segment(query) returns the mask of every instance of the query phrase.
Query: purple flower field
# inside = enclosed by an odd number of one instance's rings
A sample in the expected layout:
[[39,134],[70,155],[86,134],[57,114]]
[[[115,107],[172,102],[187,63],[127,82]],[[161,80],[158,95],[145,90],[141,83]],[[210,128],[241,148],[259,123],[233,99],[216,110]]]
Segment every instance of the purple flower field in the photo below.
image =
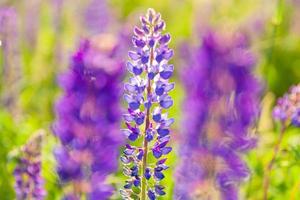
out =
[[225,0],[164,0],[160,1],[146,0],[83,0],[2,0],[0,4],[0,168],[0,200],[211,200],[300,200],[300,21],[300,2],[296,0],[259,0],[247,1]]

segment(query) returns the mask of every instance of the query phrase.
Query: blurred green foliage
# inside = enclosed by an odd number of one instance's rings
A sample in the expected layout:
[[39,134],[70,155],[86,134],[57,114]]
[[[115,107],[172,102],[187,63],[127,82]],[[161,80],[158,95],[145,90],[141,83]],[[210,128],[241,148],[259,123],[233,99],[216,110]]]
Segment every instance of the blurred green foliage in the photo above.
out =
[[[180,58],[178,49],[182,41],[199,42],[198,35],[207,27],[211,27],[217,30],[226,29],[232,31],[240,30],[246,33],[252,42],[252,50],[257,56],[257,74],[265,85],[264,96],[262,100],[262,113],[256,133],[259,140],[257,147],[246,158],[253,173],[248,182],[243,184],[241,196],[245,199],[254,200],[262,199],[262,185],[264,169],[272,154],[273,146],[278,138],[278,129],[271,118],[271,111],[277,97],[283,94],[291,85],[300,81],[300,24],[299,20],[300,3],[292,0],[253,0],[249,1],[237,0],[163,0],[159,1],[147,0],[110,0],[109,4],[111,9],[120,23],[130,24],[130,29],[138,20],[139,14],[144,12],[148,7],[152,7],[162,13],[167,25],[167,29],[172,35],[171,47],[175,49],[175,57],[173,61],[178,70],[180,66]],[[22,62],[22,86],[18,96],[12,97],[17,99],[14,111],[8,110],[2,103],[0,113],[0,200],[14,200],[13,180],[14,154],[37,129],[44,129],[48,133],[43,149],[43,174],[45,178],[47,191],[47,199],[51,200],[60,199],[62,194],[55,170],[55,160],[52,153],[55,146],[58,142],[51,133],[51,124],[54,118],[53,107],[55,100],[60,94],[56,80],[58,74],[67,69],[69,55],[76,46],[80,38],[86,36],[81,28],[82,4],[79,0],[65,0],[60,14],[54,8],[51,0],[41,2],[39,16],[30,20],[37,20],[38,25],[37,34],[37,41],[35,45],[28,43],[23,30],[27,25],[24,20],[28,13],[24,12],[26,5],[26,1],[5,0],[0,6],[12,6],[17,10],[19,18],[20,53]],[[300,171],[300,138],[298,129],[289,128],[286,132],[279,156],[276,161],[271,177],[270,199],[274,200],[291,199],[300,199],[299,185],[300,179],[298,175]],[[180,125],[182,115],[180,106],[184,96],[184,90],[177,75],[174,79],[176,83],[176,90],[171,93],[176,105],[170,110],[170,116],[174,116],[176,120],[173,143],[175,147],[168,162],[171,167],[167,174],[164,183],[167,187],[167,196],[162,199],[172,199],[172,191],[174,184],[173,172],[176,165],[176,138],[180,137],[180,130],[185,127]],[[119,189],[125,180],[120,171],[107,180]],[[1,73],[1,94],[7,93],[4,79]],[[3,73],[3,55],[1,50],[0,57],[0,69]],[[54,15],[60,16],[59,21],[55,21]],[[117,192],[112,199],[119,199]],[[60,23],[57,29],[55,23]]]

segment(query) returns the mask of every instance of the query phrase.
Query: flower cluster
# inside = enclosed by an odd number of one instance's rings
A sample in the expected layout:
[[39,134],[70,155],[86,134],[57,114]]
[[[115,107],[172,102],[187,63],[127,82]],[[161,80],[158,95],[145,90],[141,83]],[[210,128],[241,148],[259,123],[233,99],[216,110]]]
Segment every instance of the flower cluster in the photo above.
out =
[[175,199],[215,199],[234,200],[238,199],[238,184],[249,176],[249,171],[247,166],[241,158],[241,154],[253,148],[256,140],[249,135],[249,130],[255,121],[259,113],[259,101],[260,87],[258,82],[252,74],[254,63],[254,59],[248,50],[248,46],[245,39],[242,35],[230,40],[212,32],[207,32],[202,38],[202,45],[196,48],[188,47],[187,45],[183,47],[183,59],[186,63],[181,72],[181,76],[186,90],[186,96],[183,109],[184,115],[181,144],[180,148],[181,162],[178,167],[176,174],[177,181],[175,189]]
[[89,41],[83,41],[78,50],[73,56],[69,72],[64,75],[60,78],[60,83],[65,93],[58,102],[56,106],[57,120],[53,126],[54,132],[61,142],[62,145],[56,149],[55,154],[58,164],[57,171],[62,182],[66,187],[71,186],[71,192],[66,195],[66,199],[80,199],[83,195],[89,199],[107,199],[112,193],[112,188],[105,184],[105,180],[108,175],[116,170],[118,166],[118,150],[123,140],[119,133],[120,109],[119,101],[121,94],[120,80],[124,74],[122,69],[123,63],[118,52],[121,44],[114,36],[102,34]]
[[[124,165],[123,172],[128,178],[124,187],[121,191],[122,199],[130,199],[134,196],[140,196],[140,199],[145,200],[147,195],[150,200],[154,200],[158,196],[165,195],[164,187],[159,183],[164,177],[163,171],[167,169],[166,160],[163,156],[168,154],[173,149],[167,145],[170,139],[170,133],[169,128],[175,119],[169,118],[165,111],[173,105],[173,101],[168,94],[174,87],[174,83],[169,83],[168,79],[173,75],[174,66],[167,63],[173,55],[173,51],[167,47],[171,39],[169,34],[161,34],[165,27],[165,22],[161,19],[161,15],[152,9],[149,9],[146,16],[139,18],[142,24],[141,28],[135,27],[132,40],[135,50],[129,52],[129,56],[130,60],[127,64],[127,69],[132,75],[129,80],[124,86],[126,94],[125,93],[124,98],[128,104],[128,114],[124,114],[124,118],[127,129],[122,130],[129,140],[141,145],[133,145],[127,144],[124,150],[124,155],[120,157]],[[149,160],[155,162],[153,164]]]
[[278,99],[277,104],[275,107],[273,111],[273,117],[277,120],[281,121],[284,125],[290,122],[295,126],[300,127],[300,84],[297,85],[293,86],[290,89],[289,93]]
[[18,162],[16,167],[14,171],[15,181],[15,185],[16,199],[20,200],[29,199],[33,199],[40,200],[44,199],[46,193],[43,187],[43,180],[41,176],[41,146],[44,133],[40,132],[28,141],[28,142],[21,150],[21,155],[19,159],[18,157]]

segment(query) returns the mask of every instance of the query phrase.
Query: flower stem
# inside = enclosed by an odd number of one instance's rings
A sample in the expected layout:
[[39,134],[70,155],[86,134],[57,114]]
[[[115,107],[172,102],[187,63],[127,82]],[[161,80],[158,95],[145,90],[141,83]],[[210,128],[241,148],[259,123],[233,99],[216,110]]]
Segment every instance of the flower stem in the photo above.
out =
[[[141,191],[141,200],[146,200],[146,180],[145,176],[144,176],[147,165],[148,146],[148,142],[146,138],[146,132],[150,125],[150,106],[148,106],[146,113],[146,121],[144,134],[144,138],[143,145],[144,153],[142,163],[142,173],[141,178],[142,176]],[[151,95],[151,82],[150,78],[148,78],[147,93],[147,97],[150,97]],[[154,55],[153,48],[151,48],[150,55],[150,66],[152,66],[153,60]]]
[[296,195],[299,190],[300,184],[300,180],[296,182],[293,187],[291,192],[290,199],[291,200],[296,200]]
[[[142,163],[142,175],[141,194],[141,200],[145,200],[146,198],[146,180],[144,176],[145,171],[147,164],[148,145],[148,143],[146,139],[146,131],[149,127],[149,111],[150,113],[149,109],[147,109],[146,122],[145,131],[144,140],[143,144],[144,152]],[[150,82],[149,80],[148,84]],[[147,89],[148,91],[150,90],[148,89]]]
[[270,175],[277,156],[280,148],[280,145],[282,142],[285,130],[285,126],[283,125],[282,125],[279,137],[277,142],[275,146],[273,151],[273,155],[271,160],[268,164],[267,168],[265,170],[264,182],[263,189],[263,200],[267,200],[268,198],[268,190],[270,182]]

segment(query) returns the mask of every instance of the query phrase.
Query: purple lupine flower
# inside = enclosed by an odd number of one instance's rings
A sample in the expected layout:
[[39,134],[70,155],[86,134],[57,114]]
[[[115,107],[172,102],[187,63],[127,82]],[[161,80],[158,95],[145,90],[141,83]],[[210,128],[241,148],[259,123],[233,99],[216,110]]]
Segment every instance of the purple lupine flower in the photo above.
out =
[[15,185],[16,199],[20,200],[27,199],[32,199],[41,200],[45,198],[46,192],[44,189],[43,184],[44,181],[41,175],[41,151],[43,136],[43,132],[39,132],[38,134],[31,138],[27,144],[22,147],[21,151],[21,155],[18,159],[17,165],[14,171]]
[[273,111],[273,116],[275,120],[281,121],[284,125],[288,125],[288,122],[297,127],[300,127],[300,84],[297,85],[293,86],[292,86],[289,91],[290,92],[286,94],[282,97],[278,99],[277,104],[274,108]]
[[243,36],[229,40],[209,31],[202,37],[202,46],[195,48],[185,46],[183,50],[185,65],[182,69],[181,77],[186,89],[186,96],[184,104],[183,137],[180,143],[180,147],[181,161],[178,167],[176,176],[177,182],[175,188],[175,199],[215,199],[234,200],[238,199],[238,184],[249,176],[249,170],[246,164],[241,158],[241,154],[246,152],[255,146],[255,139],[249,135],[249,130],[255,121],[259,113],[259,99],[260,87],[258,82],[252,74],[254,66],[254,59],[252,55],[248,50],[246,40]]
[[[135,50],[129,52],[129,56],[130,60],[127,64],[127,69],[133,75],[129,78],[129,82],[124,84],[125,92],[124,98],[128,104],[128,114],[124,114],[124,118],[127,128],[121,131],[127,136],[128,140],[132,142],[136,141],[133,145],[127,144],[124,150],[124,155],[120,157],[124,165],[123,172],[128,178],[124,187],[125,188],[120,190],[123,199],[128,199],[133,196],[139,196],[141,200],[149,199],[153,200],[165,194],[164,187],[159,183],[164,177],[163,171],[168,168],[165,163],[167,159],[163,157],[169,153],[172,149],[168,144],[170,137],[169,127],[175,120],[168,117],[166,110],[174,104],[168,93],[174,88],[174,83],[169,83],[168,80],[172,75],[174,69],[173,65],[167,64],[173,55],[173,50],[169,49],[168,45],[171,39],[169,34],[161,34],[165,27],[165,22],[161,19],[161,15],[152,9],[149,9],[146,16],[141,17],[141,28],[135,27],[132,40]],[[142,191],[139,194],[135,192],[134,186]],[[153,163],[148,162],[154,158],[158,160]]]
[[18,20],[18,16],[15,9],[11,7],[0,7],[0,50],[3,57],[1,65],[3,66],[3,72],[2,76],[3,78],[4,92],[0,98],[2,104],[12,112],[16,112],[18,96],[20,89],[21,71],[21,64],[19,48],[19,39]]
[[69,72],[60,78],[60,83],[64,91],[62,98],[58,101],[56,106],[57,120],[54,125],[54,132],[61,142],[61,146],[56,149],[55,154],[58,164],[57,171],[63,185],[72,185],[74,190],[65,195],[65,199],[79,199],[83,194],[89,199],[108,199],[112,193],[112,187],[106,184],[105,180],[108,175],[116,171],[118,164],[118,157],[119,147],[122,143],[122,138],[119,133],[120,111],[119,101],[121,93],[119,84],[123,74],[122,67],[123,63],[118,53],[120,42],[114,37],[108,34],[104,34],[96,37],[89,41],[84,41],[73,56]]

